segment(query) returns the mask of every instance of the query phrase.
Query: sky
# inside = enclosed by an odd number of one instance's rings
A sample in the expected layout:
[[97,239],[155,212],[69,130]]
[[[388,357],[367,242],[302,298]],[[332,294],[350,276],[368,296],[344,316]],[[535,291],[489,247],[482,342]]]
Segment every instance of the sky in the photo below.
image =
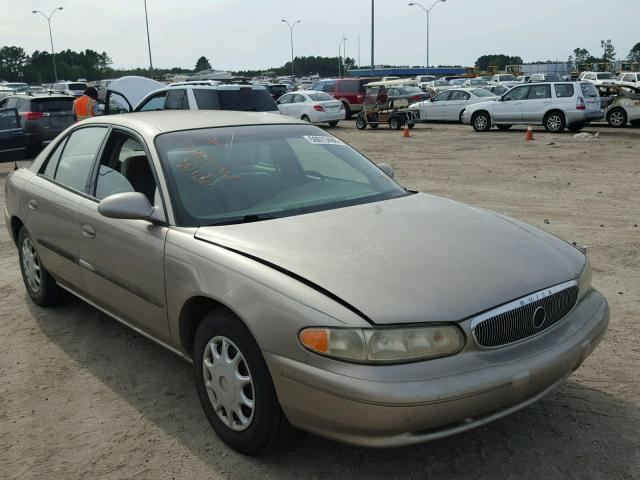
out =
[[[367,66],[370,61],[370,0],[177,0],[147,0],[154,67],[182,67],[192,69],[200,55],[206,56],[214,68],[224,70],[259,69],[282,65],[290,59],[289,29],[280,19],[303,21],[294,28],[294,55],[337,56],[342,34],[346,35],[346,54]],[[566,59],[574,48],[586,48],[594,55],[601,55],[600,39],[611,39],[620,57],[624,57],[640,39],[640,0],[448,0],[433,7],[430,17],[430,57],[432,65],[472,65],[480,55],[495,53],[521,56],[525,61]],[[114,68],[148,67],[148,59],[143,0],[0,0],[0,44],[21,46],[30,54],[35,50],[50,50],[47,22],[42,16],[32,14],[32,10],[44,10],[48,15],[53,8],[61,5],[65,10],[56,12],[52,20],[54,46],[56,51],[68,49],[105,51],[111,56]],[[426,14],[417,7],[408,6],[408,0],[375,0],[375,64],[426,65]],[[436,0],[422,0],[427,9]]]

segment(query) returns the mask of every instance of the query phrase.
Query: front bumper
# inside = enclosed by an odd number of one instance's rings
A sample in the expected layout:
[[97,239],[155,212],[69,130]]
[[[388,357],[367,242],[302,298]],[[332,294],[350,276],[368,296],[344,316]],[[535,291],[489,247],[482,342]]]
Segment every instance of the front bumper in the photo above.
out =
[[[602,295],[592,289],[567,317],[544,333],[515,345],[493,350],[482,350],[475,346],[469,334],[466,348],[460,354],[445,358],[399,366],[369,366],[345,364],[310,354],[309,363],[302,363],[268,352],[264,352],[282,407],[290,422],[295,426],[322,436],[355,445],[371,447],[394,447],[419,443],[447,436],[474,428],[514,412],[538,400],[558,387],[590,355],[605,333],[609,318],[608,304]],[[470,322],[461,322],[461,326],[468,335]]]

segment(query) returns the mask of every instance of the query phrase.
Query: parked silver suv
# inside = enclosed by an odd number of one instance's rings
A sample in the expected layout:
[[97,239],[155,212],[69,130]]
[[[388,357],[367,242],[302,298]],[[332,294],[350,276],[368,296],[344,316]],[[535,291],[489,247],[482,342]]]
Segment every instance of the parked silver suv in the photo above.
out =
[[462,114],[462,122],[473,126],[476,131],[482,132],[490,130],[493,124],[502,130],[508,130],[512,125],[521,124],[543,125],[549,133],[560,133],[566,128],[573,132],[581,130],[586,123],[604,118],[604,113],[601,108],[599,94],[594,84],[587,82],[546,82],[516,86],[505,93],[495,101],[478,103],[467,107]]

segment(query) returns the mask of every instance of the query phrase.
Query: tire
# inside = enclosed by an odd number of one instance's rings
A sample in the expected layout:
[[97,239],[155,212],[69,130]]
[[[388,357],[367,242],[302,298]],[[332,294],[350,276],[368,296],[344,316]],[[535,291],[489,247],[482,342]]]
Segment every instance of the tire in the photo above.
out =
[[18,237],[18,242],[20,269],[25,287],[30,297],[37,305],[45,307],[57,304],[64,298],[64,294],[62,290],[41,263],[40,258],[35,248],[35,243],[24,226],[20,230]]
[[500,130],[505,131],[509,130],[512,126],[513,125],[497,125],[497,128]]
[[[257,344],[244,324],[226,309],[218,309],[208,313],[198,327],[195,335],[193,356],[196,386],[203,410],[214,430],[223,442],[238,452],[249,455],[272,451],[284,445],[295,431],[286,418],[280,406],[270,374],[260,350]],[[218,402],[219,414],[214,407],[214,402]],[[243,377],[245,383],[235,380],[239,377]],[[227,404],[232,413],[227,417]],[[216,358],[214,352],[221,356]],[[241,415],[234,413],[238,410]]]
[[307,115],[303,115],[301,118],[302,120],[306,122],[311,123],[310,119]]
[[563,132],[566,127],[566,121],[564,113],[557,111],[551,111],[546,114],[543,121],[545,130],[550,133],[558,134]]
[[366,129],[367,125],[367,123],[364,117],[360,115],[356,120],[356,128],[360,130],[362,130]]
[[400,130],[403,126],[404,123],[400,118],[396,117],[391,117],[388,122],[390,129],[395,130]]
[[348,119],[352,117],[353,115],[353,113],[348,103],[344,102],[343,103],[345,111],[345,119]]
[[488,132],[491,128],[491,119],[488,113],[483,111],[484,112],[479,112],[475,113],[472,117],[471,123],[475,131],[480,132]]
[[623,128],[627,125],[628,117],[626,111],[622,108],[616,107],[608,112],[606,118],[608,123],[610,127],[615,128]]
[[332,121],[327,123],[329,124],[329,125],[333,127],[337,126],[339,122],[337,121]]
[[582,130],[585,126],[585,123],[583,122],[579,122],[577,123],[571,124],[567,127],[570,132],[578,132]]

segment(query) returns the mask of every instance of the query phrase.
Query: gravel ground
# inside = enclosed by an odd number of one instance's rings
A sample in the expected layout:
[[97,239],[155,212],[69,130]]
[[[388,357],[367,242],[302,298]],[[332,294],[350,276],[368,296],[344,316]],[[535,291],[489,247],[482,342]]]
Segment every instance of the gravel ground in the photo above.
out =
[[[83,303],[73,300],[48,311],[30,303],[20,278],[16,250],[2,224],[0,234],[0,478],[20,479],[133,478],[246,479],[419,479],[640,479],[640,323],[637,315],[640,305],[640,129],[611,130],[603,127],[597,140],[579,140],[571,134],[551,135],[537,130],[535,142],[525,142],[523,129],[479,134],[461,125],[418,125],[409,139],[386,129],[357,131],[350,121],[329,130],[376,160],[394,165],[397,179],[407,187],[459,200],[521,219],[567,239],[589,245],[595,286],[605,294],[611,305],[611,328],[598,349],[560,390],[531,407],[479,429],[436,442],[408,448],[379,451],[351,447],[303,434],[288,449],[267,457],[247,458],[228,450],[215,436],[200,408],[188,364]],[[0,208],[4,209],[4,180],[12,165],[0,164]]]

